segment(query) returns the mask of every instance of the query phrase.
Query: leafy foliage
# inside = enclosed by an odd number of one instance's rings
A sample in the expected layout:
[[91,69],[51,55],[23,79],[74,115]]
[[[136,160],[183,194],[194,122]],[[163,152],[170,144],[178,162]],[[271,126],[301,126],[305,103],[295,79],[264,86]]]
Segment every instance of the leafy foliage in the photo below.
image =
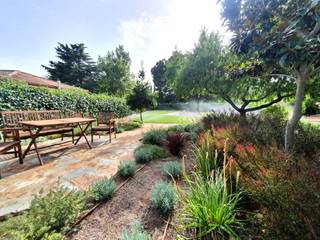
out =
[[158,146],[145,144],[146,145],[142,145],[136,149],[135,149],[134,153],[135,161],[138,163],[145,163],[149,162],[153,160],[160,159],[166,157],[167,155],[166,151],[162,148]]
[[137,121],[133,120],[134,121],[130,121],[121,123],[117,123],[117,128],[121,128],[125,131],[129,131],[134,129],[139,128],[142,126],[142,122],[141,121]]
[[31,203],[30,209],[23,215],[11,218],[0,225],[0,236],[6,239],[24,239],[41,240],[39,239],[55,240],[62,239],[62,234],[69,230],[69,225],[74,222],[81,212],[84,209],[87,197],[85,193],[77,191],[71,191],[64,188],[54,188],[46,196],[39,195],[35,196]]
[[90,190],[91,192],[91,194],[95,201],[102,201],[111,199],[115,191],[116,187],[116,182],[111,178],[107,178],[99,180],[92,185]]
[[274,118],[278,119],[285,120],[287,119],[289,114],[288,110],[284,107],[280,105],[274,105],[272,106],[267,108],[262,111],[261,112],[262,117],[269,118]]
[[149,234],[147,232],[143,231],[143,228],[140,222],[135,222],[132,226],[130,231],[126,230],[122,233],[120,240],[150,240],[151,238]]
[[60,110],[65,113],[74,112],[78,112],[95,116],[100,111],[114,111],[117,117],[122,117],[130,114],[130,110],[124,99],[120,98],[112,97],[102,94],[90,94],[80,90],[59,90],[27,86],[25,83],[15,81],[8,78],[0,78],[0,111],[11,110],[51,110],[55,109]]
[[182,172],[182,166],[179,162],[175,161],[170,161],[165,163],[162,168],[163,173],[169,177],[178,178],[181,176]]
[[165,182],[161,181],[156,184],[153,187],[151,191],[151,200],[153,207],[154,207],[158,209],[163,213],[167,213],[172,210],[173,210],[175,206],[177,201],[177,197],[174,189],[171,183],[167,183]]
[[158,102],[161,103],[165,103],[172,102],[177,99],[176,98],[169,86],[166,77],[166,62],[164,59],[157,62],[154,67],[151,68],[151,72],[153,77],[153,81],[155,86],[155,90],[158,94]]
[[105,57],[99,56],[97,64],[97,86],[96,91],[99,92],[122,97],[128,94],[132,88],[133,84],[132,77],[130,71],[131,60],[128,52],[125,51],[122,45],[119,45],[114,52],[109,52]]
[[123,177],[124,178],[128,178],[134,176],[136,169],[136,163],[133,161],[122,161],[118,167],[118,171],[119,175]]
[[216,126],[211,125],[210,129],[212,134],[211,146],[220,152],[224,149],[223,142],[228,138],[228,152],[231,156],[229,166],[233,166],[230,172],[235,176],[236,169],[242,172],[238,187],[244,190],[246,201],[245,208],[250,211],[247,215],[251,225],[244,231],[249,235],[267,239],[311,239],[318,235],[319,215],[316,209],[319,208],[319,184],[320,178],[318,161],[319,153],[316,141],[320,140],[320,130],[311,125],[299,124],[296,133],[296,143],[291,153],[284,151],[283,140],[283,134],[285,126],[285,121],[272,117],[249,116],[246,121],[239,124],[239,118],[235,115],[211,114],[213,122],[218,122]]
[[89,54],[85,52],[86,47],[83,43],[77,44],[66,44],[58,43],[58,46],[55,48],[59,61],[55,62],[53,61],[49,61],[49,66],[41,65],[49,72],[49,78],[54,80],[58,80],[64,83],[67,83],[75,86],[80,87],[91,90],[94,89],[95,85],[94,77],[95,71],[95,64]]
[[140,120],[143,121],[142,116],[142,112],[147,108],[155,107],[156,105],[156,100],[154,95],[151,91],[151,89],[150,85],[146,82],[139,80],[136,84],[136,85],[133,89],[132,93],[128,96],[127,103],[131,108],[133,110],[138,110],[140,113]]
[[142,140],[144,144],[160,145],[164,142],[163,141],[167,135],[167,131],[163,129],[152,129],[145,133],[144,132],[143,138]]
[[175,156],[179,156],[186,145],[187,141],[190,139],[190,135],[185,133],[173,133],[169,132],[166,137],[163,141],[163,145],[167,148],[168,148],[169,152]]

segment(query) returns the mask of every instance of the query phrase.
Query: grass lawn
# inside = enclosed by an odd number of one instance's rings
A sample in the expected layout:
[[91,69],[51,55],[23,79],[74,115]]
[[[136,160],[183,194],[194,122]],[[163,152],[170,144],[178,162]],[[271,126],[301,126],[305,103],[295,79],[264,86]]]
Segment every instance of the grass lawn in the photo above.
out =
[[[153,111],[147,111],[143,113],[143,119],[144,123],[150,123],[169,124],[186,124],[194,122],[200,117],[194,116],[192,117],[179,115],[179,111],[173,110],[155,110]],[[134,120],[140,120],[139,114],[134,114],[133,117]],[[173,113],[177,113],[178,114],[171,115],[169,115]]]

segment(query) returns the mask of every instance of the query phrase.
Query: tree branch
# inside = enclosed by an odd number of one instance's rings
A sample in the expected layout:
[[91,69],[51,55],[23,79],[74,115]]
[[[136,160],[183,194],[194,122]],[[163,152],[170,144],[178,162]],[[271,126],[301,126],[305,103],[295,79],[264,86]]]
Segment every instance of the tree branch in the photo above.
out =
[[293,94],[288,94],[286,95],[282,95],[284,96],[278,95],[278,97],[277,98],[267,103],[263,104],[259,106],[246,109],[246,112],[254,111],[262,109],[270,106],[281,101],[285,98],[288,97],[293,96]]

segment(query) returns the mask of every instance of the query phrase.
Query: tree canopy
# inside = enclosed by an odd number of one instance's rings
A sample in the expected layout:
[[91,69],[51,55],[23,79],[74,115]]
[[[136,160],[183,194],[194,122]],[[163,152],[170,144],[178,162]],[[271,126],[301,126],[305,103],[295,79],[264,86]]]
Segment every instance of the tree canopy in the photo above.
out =
[[167,78],[166,75],[167,68],[166,67],[166,61],[167,60],[164,59],[160,60],[151,68],[151,72],[153,79],[155,91],[158,95],[158,102],[162,102],[163,103],[167,102],[171,102],[175,100],[175,96],[172,91],[168,84]]
[[107,53],[107,55],[103,57],[101,56],[98,57],[97,66],[97,87],[95,91],[107,93],[111,95],[121,96],[125,96],[132,90],[133,84],[132,77],[130,71],[131,60],[128,52],[125,51],[122,45],[121,45],[116,48],[115,52],[111,51]]
[[145,80],[145,73],[143,69],[143,67],[141,67],[141,69],[138,74],[138,79],[131,93],[128,97],[127,99],[127,103],[131,108],[133,110],[138,110],[140,114],[140,120],[143,121],[142,114],[147,108],[155,107],[157,103],[156,100],[155,96],[152,92],[151,85],[146,81]]
[[55,49],[59,60],[57,61],[49,61],[49,66],[41,65],[49,72],[49,78],[54,80],[58,80],[64,83],[83,88],[91,90],[95,87],[95,77],[94,79],[95,71],[95,64],[89,54],[85,52],[86,47],[83,43],[77,44],[66,44],[58,43],[58,45]]
[[285,145],[288,150],[293,144],[294,131],[296,126],[302,115],[302,105],[305,93],[306,86],[308,82],[317,71],[319,67],[320,61],[320,7],[319,0],[301,0],[297,1],[275,0],[268,1],[258,0],[222,0],[223,9],[222,15],[228,28],[234,33],[231,45],[234,51],[239,54],[244,54],[249,57],[264,62],[268,67],[273,69],[274,73],[281,76],[286,76],[295,80],[296,84],[295,103],[292,116],[287,125],[286,130]]

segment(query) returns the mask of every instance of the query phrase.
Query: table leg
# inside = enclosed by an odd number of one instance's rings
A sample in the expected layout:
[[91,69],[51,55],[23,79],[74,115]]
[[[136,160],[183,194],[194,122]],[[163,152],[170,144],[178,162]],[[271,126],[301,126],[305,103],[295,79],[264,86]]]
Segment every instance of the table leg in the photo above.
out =
[[30,149],[32,145],[33,144],[35,148],[37,154],[38,160],[39,158],[40,165],[43,165],[43,163],[37,147],[36,138],[37,138],[39,134],[42,129],[40,126],[40,129],[39,127],[33,135],[31,128],[29,128],[30,135],[31,137],[31,141],[28,146],[24,152],[22,156],[22,159],[24,159],[29,151],[30,151]]
[[80,135],[79,137],[74,144],[76,145],[78,143],[82,136],[84,137],[86,141],[88,146],[89,146],[90,149],[92,149],[92,147],[88,140],[86,135],[85,132],[92,123],[88,123],[84,129],[82,128],[81,124],[78,124],[78,125],[80,129]]

